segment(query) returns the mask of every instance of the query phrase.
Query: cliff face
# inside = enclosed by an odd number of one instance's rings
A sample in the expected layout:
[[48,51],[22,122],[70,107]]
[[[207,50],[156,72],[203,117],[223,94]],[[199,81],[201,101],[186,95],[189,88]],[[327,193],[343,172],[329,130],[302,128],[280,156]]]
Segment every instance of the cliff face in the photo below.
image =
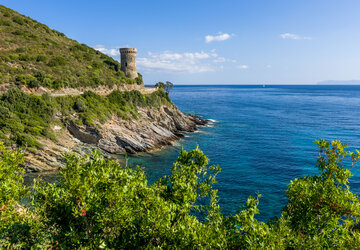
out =
[[186,115],[179,111],[173,104],[172,106],[162,106],[156,109],[143,108],[139,109],[139,119],[135,120],[123,120],[118,118],[114,118],[101,125],[101,129],[99,128],[77,125],[70,121],[67,125],[69,132],[76,138],[82,142],[94,145],[107,152],[114,154],[119,154],[128,153],[132,154],[140,152],[144,152],[160,148],[163,146],[171,144],[171,142],[182,137],[184,133],[194,131],[197,125],[205,124],[207,122],[193,115]]
[[172,145],[172,142],[180,139],[185,133],[195,131],[199,125],[204,125],[209,121],[201,119],[197,116],[184,114],[174,105],[163,105],[158,108],[139,108],[138,113],[138,119],[126,120],[114,116],[105,123],[100,126],[95,126],[78,125],[71,121],[67,121],[66,128],[56,127],[57,131],[57,142],[47,141],[40,141],[45,147],[41,150],[28,154],[26,167],[28,171],[53,170],[63,166],[61,160],[64,153],[75,152],[82,154],[88,153],[95,149],[99,149],[103,151],[107,157],[112,157],[113,154],[122,154],[126,153],[133,154],[161,149],[163,146]]

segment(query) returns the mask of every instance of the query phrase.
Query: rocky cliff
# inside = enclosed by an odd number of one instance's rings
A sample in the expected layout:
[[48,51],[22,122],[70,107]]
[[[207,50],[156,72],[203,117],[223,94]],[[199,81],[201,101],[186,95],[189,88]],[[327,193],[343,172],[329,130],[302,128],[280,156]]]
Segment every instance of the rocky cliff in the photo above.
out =
[[138,119],[127,120],[114,116],[105,123],[100,125],[89,126],[76,124],[71,120],[66,123],[66,126],[55,126],[53,129],[56,133],[58,139],[56,142],[49,140],[41,140],[44,148],[35,152],[28,153],[26,167],[27,171],[55,170],[63,166],[62,160],[65,153],[76,152],[80,154],[88,153],[95,149],[99,149],[108,157],[112,157],[117,154],[134,154],[142,152],[147,152],[160,149],[183,137],[185,133],[195,131],[198,126],[206,125],[209,121],[194,115],[188,115],[183,113],[174,105],[163,105],[157,108],[138,108]]

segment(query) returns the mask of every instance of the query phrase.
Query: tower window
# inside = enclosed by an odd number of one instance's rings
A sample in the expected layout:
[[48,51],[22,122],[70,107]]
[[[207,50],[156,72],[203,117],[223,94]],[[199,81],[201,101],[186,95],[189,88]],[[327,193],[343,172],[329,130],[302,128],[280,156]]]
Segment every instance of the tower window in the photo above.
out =
[[127,67],[127,61],[125,64],[125,67]]

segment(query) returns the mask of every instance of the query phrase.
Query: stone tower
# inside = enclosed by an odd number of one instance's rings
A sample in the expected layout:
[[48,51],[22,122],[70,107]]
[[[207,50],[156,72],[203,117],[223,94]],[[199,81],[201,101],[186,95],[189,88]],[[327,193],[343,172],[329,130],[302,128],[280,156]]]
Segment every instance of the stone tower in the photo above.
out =
[[121,71],[123,71],[127,77],[134,79],[139,76],[138,75],[136,68],[136,57],[137,49],[135,48],[120,48],[121,60]]

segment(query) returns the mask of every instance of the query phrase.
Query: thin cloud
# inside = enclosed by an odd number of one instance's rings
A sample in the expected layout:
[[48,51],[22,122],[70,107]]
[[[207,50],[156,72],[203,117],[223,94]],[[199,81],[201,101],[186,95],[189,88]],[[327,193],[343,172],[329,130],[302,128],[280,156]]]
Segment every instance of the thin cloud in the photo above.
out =
[[177,53],[166,51],[161,53],[155,53],[149,52],[147,57],[143,57],[137,58],[137,65],[141,68],[148,70],[155,71],[164,71],[176,73],[198,73],[215,71],[217,69],[211,63],[211,59],[215,59],[219,56],[213,51],[209,53],[203,51],[199,52],[193,52]]
[[93,48],[105,54],[113,57],[116,56],[120,56],[119,48],[128,48],[131,46],[127,45],[124,45],[116,46],[109,48],[107,48],[103,45],[95,45]]
[[247,65],[238,65],[238,67],[236,68],[243,69],[247,69],[250,67]]
[[283,39],[301,40],[311,40],[312,38],[313,37],[305,36],[301,36],[296,34],[290,33],[282,33],[284,34],[280,34],[280,37]]
[[216,63],[223,63],[229,60],[225,59],[227,58],[222,57],[218,57],[214,59],[213,62]]
[[212,36],[214,35],[209,35],[205,36],[205,42],[208,43],[216,41],[224,41],[229,39],[234,35],[231,35],[227,33],[219,33],[218,35]]
[[117,48],[111,48],[109,49],[102,45],[96,45],[95,44],[94,49],[99,51],[107,55],[111,56],[115,56],[119,55],[119,49]]

